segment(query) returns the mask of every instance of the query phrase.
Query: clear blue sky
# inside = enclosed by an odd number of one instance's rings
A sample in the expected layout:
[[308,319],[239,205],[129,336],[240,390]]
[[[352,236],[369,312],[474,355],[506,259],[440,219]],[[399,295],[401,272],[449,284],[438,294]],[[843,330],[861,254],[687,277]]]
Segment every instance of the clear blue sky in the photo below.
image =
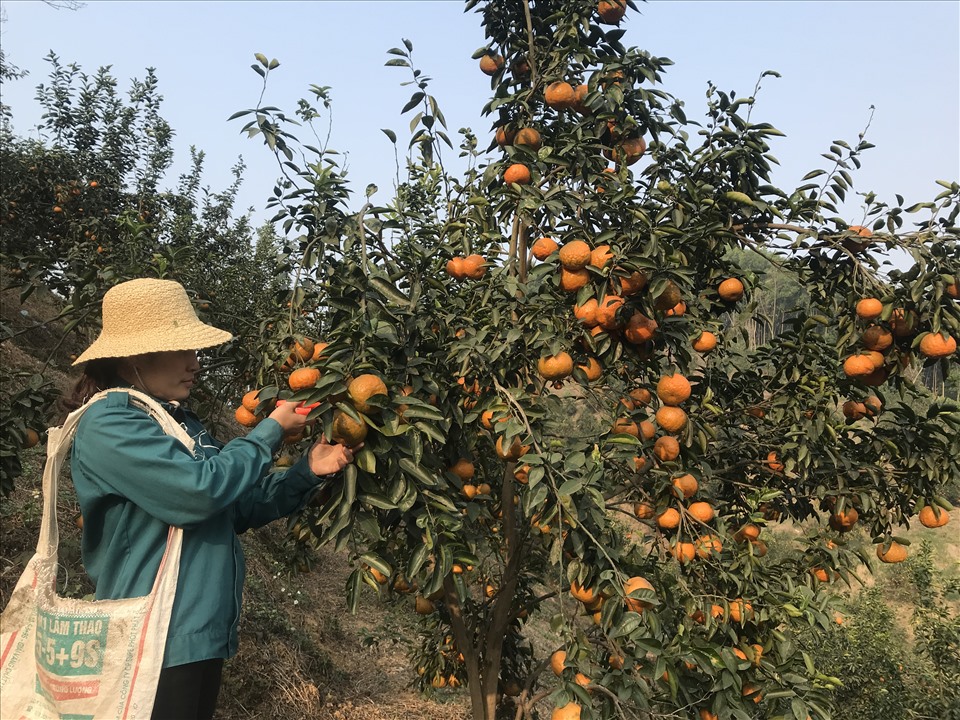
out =
[[[411,39],[417,64],[430,77],[456,146],[456,130],[468,125],[484,140],[490,136],[490,120],[479,113],[491,93],[490,82],[470,56],[485,41],[477,13],[465,13],[462,1],[236,2],[86,2],[79,11],[57,10],[37,0],[6,0],[0,38],[8,60],[31,75],[3,86],[3,101],[13,107],[15,131],[28,136],[40,118],[33,91],[49,72],[43,57],[51,50],[91,74],[108,64],[124,89],[148,67],[155,67],[164,101],[162,113],[175,129],[176,173],[185,169],[190,144],[208,153],[204,183],[219,191],[229,182],[229,169],[241,154],[248,165],[240,207],[255,207],[259,219],[276,175],[272,159],[263,146],[240,135],[241,122],[226,122],[235,111],[255,106],[261,82],[249,67],[256,51],[279,60],[282,66],[273,74],[265,101],[291,112],[310,84],[330,86],[334,103],[331,147],[347,153],[350,177],[359,202],[368,182],[382,188],[373,201],[387,203],[394,178],[394,150],[380,128],[392,128],[406,147],[409,117],[398,114],[411,92],[406,69],[384,67],[387,49]],[[788,136],[774,141],[773,153],[782,162],[773,179],[780,188],[795,188],[804,172],[827,163],[820,156],[836,138],[854,143],[869,119],[871,104],[877,108],[867,139],[878,147],[863,155],[863,169],[854,176],[857,191],[873,190],[890,203],[899,191],[908,203],[932,199],[939,190],[934,180],[960,180],[960,3],[954,1],[706,2],[654,0],[627,14],[625,43],[674,60],[662,87],[686,102],[688,118],[701,119],[708,80],[723,90],[749,96],[761,71],[776,70],[783,78],[765,78],[752,120],[770,122]],[[856,198],[844,208],[852,223],[857,220],[860,205]]]

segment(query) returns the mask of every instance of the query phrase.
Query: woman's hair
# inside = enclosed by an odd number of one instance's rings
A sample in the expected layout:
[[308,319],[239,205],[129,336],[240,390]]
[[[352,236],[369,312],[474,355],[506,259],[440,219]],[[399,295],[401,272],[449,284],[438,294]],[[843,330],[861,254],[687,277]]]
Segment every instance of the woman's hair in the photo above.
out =
[[123,383],[118,374],[120,359],[116,358],[93,359],[86,362],[82,374],[70,392],[66,393],[61,399],[59,404],[64,420],[68,413],[79,408],[96,393],[119,385]]

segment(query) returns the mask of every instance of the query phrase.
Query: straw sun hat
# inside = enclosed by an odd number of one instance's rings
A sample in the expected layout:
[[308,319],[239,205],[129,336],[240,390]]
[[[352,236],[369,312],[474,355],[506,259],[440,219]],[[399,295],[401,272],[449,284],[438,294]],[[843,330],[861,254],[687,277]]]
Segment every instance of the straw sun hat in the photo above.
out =
[[154,352],[189,350],[197,350],[222,344],[233,338],[229,332],[215,328],[200,321],[183,286],[174,281],[144,278],[120,283],[106,292],[102,304],[103,323],[100,335],[75,361],[75,365],[94,359],[127,357]]

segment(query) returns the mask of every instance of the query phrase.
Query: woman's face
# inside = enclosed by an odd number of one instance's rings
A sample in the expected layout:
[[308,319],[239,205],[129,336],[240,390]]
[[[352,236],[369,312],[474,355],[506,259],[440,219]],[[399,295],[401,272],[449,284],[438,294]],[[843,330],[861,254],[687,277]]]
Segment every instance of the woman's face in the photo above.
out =
[[162,400],[169,401],[182,401],[188,398],[200,367],[195,350],[158,352],[131,357],[128,362],[129,369],[124,378],[137,387]]

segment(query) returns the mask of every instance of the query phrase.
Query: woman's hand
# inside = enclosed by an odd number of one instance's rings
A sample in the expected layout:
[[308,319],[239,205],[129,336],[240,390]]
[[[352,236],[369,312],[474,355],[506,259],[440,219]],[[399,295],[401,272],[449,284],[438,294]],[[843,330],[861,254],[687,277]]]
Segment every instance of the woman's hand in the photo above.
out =
[[276,408],[268,417],[278,422],[283,429],[284,435],[294,435],[300,433],[308,423],[306,413],[301,412],[297,412],[299,405],[293,402],[279,401]]
[[320,440],[311,447],[308,454],[309,464],[312,472],[318,476],[330,475],[339,471],[352,462],[355,454],[363,447],[363,442],[351,448],[340,444],[329,444],[325,437],[321,436]]

